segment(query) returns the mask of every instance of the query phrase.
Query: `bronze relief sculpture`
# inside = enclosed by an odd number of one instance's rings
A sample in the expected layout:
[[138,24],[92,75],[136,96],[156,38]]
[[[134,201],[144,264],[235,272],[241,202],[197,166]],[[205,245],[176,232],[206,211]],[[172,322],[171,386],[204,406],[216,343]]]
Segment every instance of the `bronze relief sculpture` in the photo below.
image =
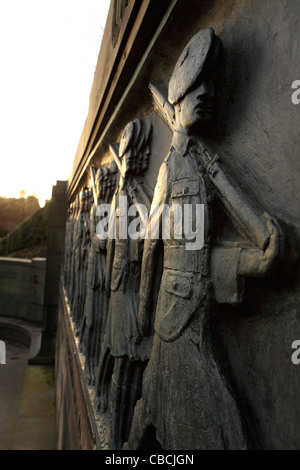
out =
[[[250,277],[267,277],[273,275],[280,264],[285,245],[284,237],[278,222],[268,214],[262,214],[228,173],[219,156],[211,154],[209,135],[214,126],[220,93],[225,54],[222,43],[211,27],[198,32],[182,51],[169,81],[168,98],[163,96],[155,84],[149,86],[158,112],[173,132],[170,149],[160,168],[154,192],[146,183],[144,177],[149,165],[152,122],[148,119],[136,119],[126,124],[119,144],[109,146],[114,161],[111,166],[91,167],[93,193],[92,204],[88,203],[92,191],[84,188],[71,206],[66,231],[66,248],[63,278],[76,333],[80,335],[81,351],[84,355],[88,382],[95,387],[95,406],[100,413],[109,413],[111,420],[110,449],[144,449],[148,445],[171,449],[247,449],[248,440],[241,413],[229,379],[221,369],[213,347],[212,318],[222,312],[222,304],[236,305],[244,300],[245,278]],[[128,231],[133,215],[124,218],[124,213],[142,204],[150,214],[146,236],[130,237]],[[97,231],[98,218],[97,207],[111,202],[112,216],[108,227],[115,225],[115,238],[101,239]],[[182,209],[184,217],[170,226],[170,237],[164,237],[164,206],[170,209],[171,221],[175,222],[176,207]],[[236,240],[221,238],[225,218],[235,227]],[[184,209],[190,207],[190,231],[186,231]],[[158,222],[157,238],[153,237],[152,223]],[[200,245],[194,227],[201,229]],[[126,234],[120,235],[120,226],[125,224]],[[200,207],[201,218],[196,219]]]
[[81,292],[83,288],[81,281],[82,275],[82,253],[84,230],[84,222],[85,200],[84,190],[83,188],[78,197],[78,201],[77,212],[75,218],[74,225],[73,246],[74,268],[74,283],[72,291],[72,304],[71,308],[72,318],[77,327],[79,322],[77,321],[80,308],[82,303],[82,299]]
[[80,208],[75,227],[75,250],[74,254],[75,258],[75,279],[74,296],[72,308],[73,317],[75,325],[75,332],[78,337],[80,333],[81,324],[84,310],[84,306],[86,294],[86,276],[88,256],[90,240],[89,221],[89,190],[86,186],[80,193]]
[[[145,242],[142,266],[138,323],[141,336],[147,336],[150,332],[151,318],[154,314],[151,308],[155,275],[154,262],[159,253],[163,253],[163,269],[154,324],[155,334],[149,362],[144,372],[142,398],[137,403],[130,435],[124,449],[142,449],[148,432],[154,433],[160,446],[165,449],[247,449],[247,439],[237,404],[226,378],[221,374],[212,349],[210,319],[218,302],[235,304],[243,300],[240,279],[247,276],[268,276],[276,269],[283,243],[281,231],[277,222],[268,215],[259,216],[236,185],[231,184],[217,158],[211,158],[203,143],[206,135],[213,123],[223,51],[222,43],[211,27],[198,32],[186,46],[178,60],[169,83],[168,101],[158,96],[156,87],[151,87],[162,115],[167,116],[174,133],[170,150],[160,169],[153,199],[149,225],[154,214],[154,208],[169,205],[200,204],[204,205],[204,242],[201,249],[187,249],[187,238],[177,239],[173,232],[170,239],[151,239],[150,233]],[[219,230],[214,223],[214,207],[217,198],[241,234],[251,240],[252,246],[218,246],[213,235]]]
[[105,280],[106,244],[98,237],[96,232],[99,219],[97,212],[98,205],[109,202],[115,189],[116,181],[116,165],[114,163],[109,167],[92,168],[93,193],[92,205],[90,213],[90,229],[91,244],[88,256],[86,287],[87,288],[84,310],[83,320],[81,324],[80,344],[82,352],[84,352],[86,360],[86,366],[89,384],[95,385],[96,375],[100,354],[100,351],[106,322],[108,305],[108,299],[105,293]]
[[[120,236],[120,226],[129,209],[133,204],[142,203],[150,208],[152,194],[151,189],[138,178],[148,168],[149,160],[149,143],[151,135],[151,122],[137,119],[125,127],[118,150],[111,146],[111,150],[120,170],[119,184],[112,200],[112,209],[116,217],[116,239],[107,238],[106,279],[106,292],[109,299],[109,307],[98,374],[97,385],[98,409],[105,411],[109,405],[112,416],[111,448],[119,449],[128,436],[135,403],[140,396],[142,375],[150,353],[151,341],[149,337],[141,338],[137,324],[137,316],[139,301],[139,289],[143,240]],[[121,209],[120,200],[125,201],[125,205]]]
[[74,250],[75,244],[75,237],[76,225],[79,209],[79,193],[73,203],[73,209],[71,215],[69,230],[70,234],[69,237],[69,241],[65,248],[68,252],[65,257],[65,259],[69,260],[69,264],[65,266],[65,276],[66,292],[69,306],[71,309],[74,295],[75,275],[75,248]]

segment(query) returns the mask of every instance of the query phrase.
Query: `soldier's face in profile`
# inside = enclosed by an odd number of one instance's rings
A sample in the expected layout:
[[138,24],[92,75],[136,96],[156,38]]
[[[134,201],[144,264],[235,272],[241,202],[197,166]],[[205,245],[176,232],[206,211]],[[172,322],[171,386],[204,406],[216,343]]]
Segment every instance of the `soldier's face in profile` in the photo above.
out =
[[101,182],[99,181],[97,185],[97,196],[98,200],[102,199],[102,180]]
[[148,169],[150,157],[151,153],[149,145],[147,144],[145,148],[143,149],[142,162],[142,171],[146,171]]
[[215,80],[212,78],[207,78],[199,83],[196,87],[189,92],[185,96],[175,107],[176,123],[180,128],[188,133],[206,131],[210,126],[213,120],[215,105],[216,92],[215,91]]
[[132,151],[131,149],[126,152],[122,159],[122,164],[124,171],[125,174],[127,174],[131,172],[132,171],[133,161],[134,156]]

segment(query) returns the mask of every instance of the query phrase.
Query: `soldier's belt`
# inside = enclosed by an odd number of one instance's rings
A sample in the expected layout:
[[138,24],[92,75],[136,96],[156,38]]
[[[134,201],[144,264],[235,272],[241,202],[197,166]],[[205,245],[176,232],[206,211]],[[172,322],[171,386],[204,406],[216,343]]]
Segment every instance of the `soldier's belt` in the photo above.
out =
[[167,268],[176,270],[186,272],[200,273],[204,275],[208,274],[209,268],[209,259],[210,251],[209,247],[205,246],[200,250],[186,250],[184,246],[177,245],[175,246],[168,246],[164,245],[164,268]]

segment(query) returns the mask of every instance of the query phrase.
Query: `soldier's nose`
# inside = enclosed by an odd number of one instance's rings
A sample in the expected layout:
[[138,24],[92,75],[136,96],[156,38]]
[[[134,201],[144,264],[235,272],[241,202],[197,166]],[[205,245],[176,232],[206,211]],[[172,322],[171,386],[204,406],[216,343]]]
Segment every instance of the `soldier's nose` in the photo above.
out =
[[211,97],[211,98],[215,96],[215,91],[214,82],[211,80],[203,82],[202,82],[200,86],[198,87],[197,98],[203,98],[204,96]]

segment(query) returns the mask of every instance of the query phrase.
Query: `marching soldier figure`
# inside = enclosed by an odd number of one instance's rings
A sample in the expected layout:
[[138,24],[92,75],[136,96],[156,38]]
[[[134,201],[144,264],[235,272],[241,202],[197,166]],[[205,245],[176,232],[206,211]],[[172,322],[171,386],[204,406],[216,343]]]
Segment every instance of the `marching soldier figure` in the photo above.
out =
[[[200,31],[191,39],[179,58],[170,80],[167,106],[174,109],[174,134],[170,150],[160,169],[152,203],[152,207],[192,204],[194,210],[197,204],[204,204],[204,244],[200,250],[189,247],[191,240],[184,237],[177,239],[172,232],[170,239],[151,239],[150,226],[154,211],[150,214],[148,238],[145,242],[142,265],[138,322],[140,333],[144,337],[150,333],[153,286],[156,274],[154,267],[159,245],[163,248],[163,270],[158,297],[154,327],[154,340],[149,362],[144,372],[142,398],[137,403],[129,438],[124,449],[142,449],[151,429],[163,449],[246,449],[247,443],[240,414],[233,395],[225,378],[220,373],[211,345],[210,318],[217,302],[234,304],[243,300],[240,279],[246,276],[266,276],[272,273],[279,258],[280,244],[280,230],[275,220],[268,216],[260,217],[247,201],[239,189],[230,184],[219,164],[212,161],[205,167],[201,139],[213,122],[217,91],[216,87],[223,56],[222,44],[211,27]],[[219,247],[214,243],[213,236],[216,232],[213,223],[213,200],[216,195],[234,221],[236,226],[254,242],[252,247]]]
[[81,335],[80,342],[81,350],[85,351],[86,359],[86,368],[88,375],[89,384],[95,385],[97,367],[99,362],[101,346],[106,322],[108,305],[108,299],[105,293],[105,277],[106,245],[105,240],[100,240],[96,232],[98,220],[97,209],[100,204],[109,202],[114,191],[116,182],[116,165],[114,164],[109,167],[99,167],[94,175],[95,168],[92,168],[94,193],[93,198],[93,203],[90,215],[90,228],[91,246],[89,251],[88,260],[86,286],[86,295],[83,320],[81,326]]
[[[107,295],[110,299],[100,362],[98,370],[96,393],[97,407],[99,411],[105,412],[109,405],[112,418],[111,443],[111,449],[120,449],[129,434],[135,404],[141,393],[142,375],[149,357],[151,348],[151,337],[141,338],[137,324],[137,317],[139,302],[139,291],[143,238],[133,239],[121,236],[120,229],[124,215],[132,204],[145,204],[150,210],[151,200],[153,194],[151,188],[137,179],[148,167],[150,150],[149,145],[152,125],[150,121],[144,121],[137,119],[125,127],[119,147],[119,157],[112,151],[120,170],[120,176],[119,183],[112,200],[112,206],[116,215],[116,239],[107,239],[107,249],[105,283]],[[120,197],[125,199],[125,207],[120,207]]]

